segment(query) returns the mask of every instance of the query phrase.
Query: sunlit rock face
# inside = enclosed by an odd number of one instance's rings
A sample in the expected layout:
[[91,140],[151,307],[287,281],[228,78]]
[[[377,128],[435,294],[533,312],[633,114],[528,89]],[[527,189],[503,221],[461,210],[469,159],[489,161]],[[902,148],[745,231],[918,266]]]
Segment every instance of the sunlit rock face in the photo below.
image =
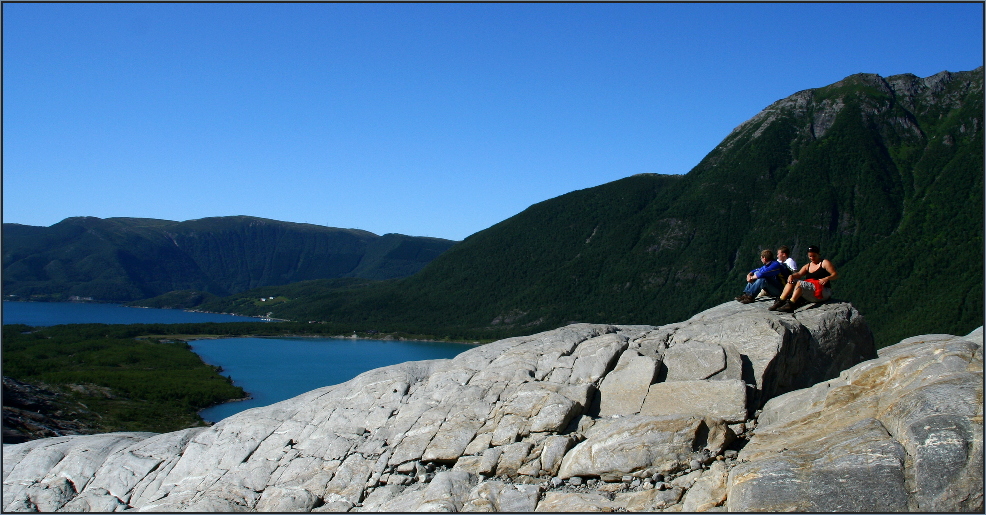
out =
[[[765,310],[766,302],[722,304],[679,323],[659,327],[576,324],[535,335],[507,339],[471,349],[450,360],[410,362],[369,371],[343,384],[328,386],[270,406],[245,411],[212,426],[164,434],[128,433],[51,438],[3,447],[3,509],[7,511],[456,511],[585,511],[622,508],[630,511],[736,509],[913,509],[946,510],[982,504],[982,379],[968,379],[982,363],[982,336],[913,338],[876,355],[866,322],[849,303],[832,303],[781,315]],[[851,495],[824,495],[823,485],[858,480]],[[776,479],[803,486],[786,493]],[[806,433],[815,426],[824,427],[826,439]]]
[[983,511],[983,328],[963,337],[947,335],[919,335],[880,350],[880,357],[852,367],[834,379],[769,400],[759,418],[757,433],[739,455],[742,463],[731,470],[728,507],[732,511],[802,510],[807,511],[923,511]]

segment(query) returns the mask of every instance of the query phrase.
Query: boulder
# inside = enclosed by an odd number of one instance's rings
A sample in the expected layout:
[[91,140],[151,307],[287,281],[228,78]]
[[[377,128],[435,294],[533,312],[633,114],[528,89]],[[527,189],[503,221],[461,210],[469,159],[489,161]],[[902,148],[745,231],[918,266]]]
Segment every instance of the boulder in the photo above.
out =
[[532,512],[536,509],[541,491],[540,487],[536,485],[524,485],[512,484],[501,481],[486,481],[479,484],[470,491],[461,511],[476,512],[507,512],[511,513]]
[[695,452],[706,445],[705,437],[714,430],[725,432],[725,423],[721,420],[708,421],[700,417],[632,415],[606,421],[593,426],[586,434],[587,439],[568,452],[562,462],[558,477],[588,476],[597,477],[607,481],[619,481],[625,475],[648,477],[656,473],[666,473],[682,470],[693,458]]
[[747,420],[747,386],[742,380],[710,381],[694,380],[696,381],[670,381],[651,385],[643,404],[639,411],[642,415],[654,415],[689,414],[697,416],[710,416],[720,418],[730,423],[738,423]]
[[554,492],[553,492],[548,492],[537,506],[536,512],[555,512],[580,513],[605,511],[610,512],[623,508],[625,504],[619,501],[611,500],[608,495],[601,493]]
[[696,480],[689,489],[682,500],[682,512],[700,512],[709,511],[721,506],[725,503],[727,497],[729,472],[723,460],[712,463],[711,467]]
[[656,512],[675,505],[680,501],[684,493],[684,489],[679,487],[674,487],[669,489],[663,490],[653,489],[640,492],[630,492],[617,494],[614,499],[618,504],[629,512]]
[[652,357],[640,355],[636,350],[628,349],[621,357],[614,370],[605,376],[599,388],[600,400],[600,416],[607,417],[615,414],[624,415],[639,413],[650,386],[654,383],[657,372],[657,361]]
[[462,471],[451,470],[438,473],[423,492],[420,503],[413,511],[429,511],[452,512],[461,511],[468,498],[467,497],[471,490],[471,482],[476,478],[472,474]]
[[[729,302],[699,313],[684,323],[674,324],[666,337],[665,367],[668,380],[678,379],[695,380],[721,366],[725,367],[706,378],[740,379],[754,386],[756,392],[752,407],[759,407],[770,398],[834,377],[843,369],[876,356],[873,336],[863,318],[850,303],[832,302],[802,308],[792,314],[767,311],[767,301],[748,304]],[[714,358],[707,358],[705,352],[690,351],[690,346],[707,351]]]

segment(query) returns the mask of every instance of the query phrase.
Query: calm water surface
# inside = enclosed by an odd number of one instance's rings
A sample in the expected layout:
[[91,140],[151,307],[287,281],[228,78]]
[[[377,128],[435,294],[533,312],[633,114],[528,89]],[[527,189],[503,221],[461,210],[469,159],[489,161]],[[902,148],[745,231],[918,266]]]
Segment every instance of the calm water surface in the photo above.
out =
[[58,302],[19,302],[3,301],[2,306],[3,324],[24,324],[32,326],[48,326],[62,324],[98,323],[113,324],[170,323],[222,322],[258,321],[258,318],[228,315],[189,312],[177,309],[132,308],[116,304]]
[[318,338],[228,338],[230,339],[199,340],[190,342],[193,349],[207,364],[223,366],[223,375],[232,377],[234,383],[250,393],[253,399],[228,403],[206,409],[200,413],[204,419],[215,422],[246,409],[272,404],[324,386],[342,383],[368,370],[407,361],[451,358],[474,346],[463,344],[435,342],[364,340]]
[[[223,375],[228,376],[251,395],[253,399],[228,403],[203,410],[202,417],[214,422],[249,408],[269,405],[321,387],[344,382],[368,370],[407,361],[451,358],[472,347],[468,345],[433,342],[306,338],[229,338],[189,342],[193,349],[206,363],[223,367]],[[76,303],[13,302],[3,301],[3,323],[37,326],[82,323],[122,324],[257,321],[258,318],[187,312],[183,310],[131,308],[113,304]]]

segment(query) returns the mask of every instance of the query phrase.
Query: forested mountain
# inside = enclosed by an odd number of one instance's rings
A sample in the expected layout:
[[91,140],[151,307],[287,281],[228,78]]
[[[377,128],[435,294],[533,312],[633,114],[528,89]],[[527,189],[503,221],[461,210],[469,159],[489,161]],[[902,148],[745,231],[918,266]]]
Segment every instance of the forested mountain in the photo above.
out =
[[3,223],[3,298],[61,300],[74,296],[106,301],[127,301],[152,297],[177,290],[196,290],[222,296],[254,288],[306,280],[349,277],[371,279],[387,279],[411,275],[455,243],[448,240],[390,234],[381,236],[365,231],[277,221],[245,216],[231,216],[176,222],[156,219],[75,217],[47,227]]
[[[273,312],[276,317],[352,324],[352,328],[482,337],[528,334],[572,321],[632,324],[660,324],[681,320],[739,294],[747,272],[759,265],[758,250],[787,244],[801,265],[808,245],[820,245],[823,257],[832,260],[842,275],[834,284],[835,298],[851,301],[864,314],[882,345],[921,332],[965,334],[983,322],[984,135],[983,68],[968,72],[944,72],[923,79],[909,74],[885,78],[870,74],[853,75],[827,87],[802,91],[776,102],[734,130],[689,173],[681,176],[641,175],[574,192],[536,204],[517,215],[467,238],[409,278],[353,288],[303,283],[260,291],[285,298]],[[251,294],[207,303],[203,307],[225,311],[271,310],[249,305]]]

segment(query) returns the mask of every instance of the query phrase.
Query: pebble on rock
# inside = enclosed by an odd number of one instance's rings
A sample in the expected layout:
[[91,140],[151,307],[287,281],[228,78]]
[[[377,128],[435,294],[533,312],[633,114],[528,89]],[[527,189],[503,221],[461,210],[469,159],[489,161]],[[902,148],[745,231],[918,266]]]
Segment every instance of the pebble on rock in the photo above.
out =
[[571,478],[570,478],[568,482],[570,486],[578,486],[582,485],[583,481],[581,477],[576,476]]

